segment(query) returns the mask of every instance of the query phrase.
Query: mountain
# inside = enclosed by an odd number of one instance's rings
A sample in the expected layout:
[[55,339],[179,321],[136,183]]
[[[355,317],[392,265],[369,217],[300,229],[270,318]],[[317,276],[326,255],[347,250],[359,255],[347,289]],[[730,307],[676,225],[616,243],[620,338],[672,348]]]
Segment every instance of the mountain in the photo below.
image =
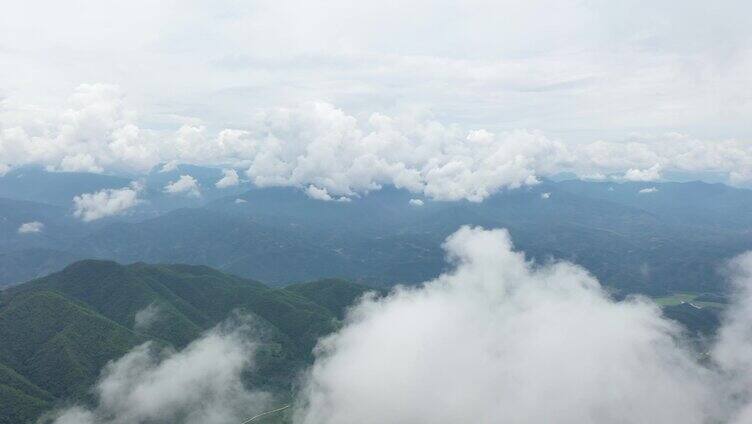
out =
[[[369,292],[377,296],[387,293],[342,280],[329,279],[291,285],[284,288],[271,288],[261,283],[227,274],[205,266],[133,264],[125,266],[110,261],[86,260],[72,264],[60,272],[0,291],[0,389],[0,424],[30,423],[43,412],[67,401],[91,402],[90,388],[107,362],[119,358],[136,346],[150,340],[165,346],[183,347],[236,311],[252,316],[258,326],[262,344],[256,356],[258,368],[245,382],[251,385],[275,392],[288,393],[298,371],[310,363],[312,350],[317,340],[338,328],[348,308]],[[684,324],[693,334],[710,335],[717,329],[719,313],[725,298],[709,294],[678,299],[659,299],[667,316]],[[145,311],[151,311],[151,321],[147,325],[137,317]]]
[[[439,274],[445,267],[441,242],[461,225],[478,225],[490,228],[508,228],[516,246],[535,259],[543,261],[553,258],[569,260],[585,266],[607,285],[626,292],[656,293],[685,290],[706,291],[723,291],[723,283],[716,270],[726,259],[752,247],[752,223],[741,220],[736,228],[724,228],[707,221],[694,220],[688,215],[678,217],[670,209],[648,206],[657,204],[669,205],[693,197],[702,198],[701,192],[694,191],[695,183],[657,185],[662,191],[646,194],[654,199],[650,204],[639,191],[645,186],[630,184],[611,184],[621,188],[624,197],[606,198],[610,186],[597,183],[564,181],[560,182],[544,182],[536,186],[500,192],[479,203],[463,201],[451,202],[424,201],[423,206],[410,205],[410,193],[387,187],[350,202],[316,202],[290,189],[256,189],[237,198],[226,198],[209,204],[205,209],[250,220],[270,228],[285,229],[294,228],[297,235],[326,252],[334,252],[347,263],[355,264],[353,271],[339,264],[309,277],[340,277],[363,280],[373,284],[413,283],[427,280]],[[725,211],[741,210],[737,216],[745,216],[743,211],[752,207],[752,191],[720,186],[727,193],[722,196],[734,205],[709,210],[708,215],[718,215],[717,222],[726,220]],[[605,192],[605,197],[577,189],[576,184]]]
[[277,282],[281,280],[298,281],[314,278],[326,272],[351,274],[356,270],[337,253],[323,248],[314,240],[300,235],[290,228],[268,226],[222,212],[203,209],[180,209],[156,218],[137,223],[119,223],[110,225],[81,240],[74,250],[90,257],[112,258],[122,262],[148,261],[153,262],[177,262],[208,265],[236,274],[248,276],[260,280]]
[[[631,206],[659,216],[664,220],[676,224],[701,228],[713,228],[719,231],[752,231],[752,190],[738,189],[718,183],[711,184],[700,181],[694,181],[683,183],[667,182],[658,184],[629,182],[618,184],[603,182],[586,182],[577,180],[563,181],[560,185],[569,192]],[[652,189],[656,191],[645,192]]]
[[[9,242],[0,251],[0,284],[14,283],[55,270],[72,261],[88,258],[112,259],[121,262],[169,262],[205,265],[276,286],[315,279],[340,278],[385,288],[398,283],[417,283],[437,277],[446,267],[441,242],[464,224],[509,229],[516,247],[538,261],[561,259],[581,264],[616,292],[662,294],[681,291],[724,292],[724,280],[716,271],[726,260],[752,247],[752,191],[717,184],[695,183],[631,183],[572,181],[544,181],[534,186],[498,192],[482,202],[414,200],[415,194],[388,186],[345,202],[313,200],[296,188],[251,188],[239,186],[227,191],[210,188],[221,171],[178,167],[167,172],[152,171],[146,194],[151,211],[85,224],[74,222],[73,232],[51,227],[46,234],[26,235],[24,243]],[[160,185],[188,171],[201,177],[202,197],[186,200],[161,193]],[[5,231],[17,241],[21,235],[11,235],[20,217]],[[13,208],[0,204],[0,217]]]
[[[112,175],[84,172],[53,172],[37,166],[25,166],[13,169],[0,177],[0,198],[19,200],[57,206],[62,209],[57,216],[71,215],[74,197],[103,190],[129,187],[134,181],[139,183],[142,188],[138,198],[142,201],[126,215],[119,217],[120,220],[145,219],[180,208],[200,207],[209,202],[225,196],[238,194],[247,191],[250,186],[247,182],[239,181],[238,185],[220,188],[215,185],[224,175],[221,169],[187,165],[176,165],[167,169],[160,166],[143,175]],[[164,188],[169,184],[176,181],[184,174],[195,178],[198,193],[167,193]]]
[[300,283],[287,286],[284,289],[289,292],[295,293],[315,303],[325,307],[339,319],[343,319],[346,313],[347,308],[355,304],[357,300],[369,292],[378,295],[385,295],[388,293],[384,290],[378,290],[365,286],[338,279],[326,279],[305,283]]
[[[29,423],[44,410],[64,399],[86,401],[89,395],[88,389],[95,382],[100,370],[108,361],[118,358],[137,345],[149,340],[179,348],[193,341],[203,332],[225,319],[235,310],[254,316],[264,335],[264,345],[258,355],[259,368],[251,383],[272,390],[286,390],[296,371],[310,360],[311,351],[318,338],[335,330],[345,308],[369,289],[344,282],[320,282],[299,285],[291,290],[270,288],[260,283],[226,274],[204,266],[134,264],[125,266],[109,261],[86,260],[72,264],[60,272],[10,288],[0,292],[0,382],[0,403],[13,406],[0,411],[0,423]],[[157,318],[148,326],[140,325],[136,317],[139,311],[151,309]],[[327,293],[317,293],[325,287]],[[330,293],[341,293],[331,298]]]
[[73,197],[82,193],[88,193],[110,188],[119,188],[127,186],[132,180],[126,177],[80,172],[50,172],[40,167],[28,166],[13,169],[0,177],[0,197],[44,203],[60,206],[66,208],[70,207]]
[[[15,250],[55,246],[64,244],[68,240],[77,236],[84,226],[67,213],[65,209],[58,206],[23,200],[0,198],[0,252],[12,249]],[[38,227],[23,228],[23,224],[38,223],[42,225]]]

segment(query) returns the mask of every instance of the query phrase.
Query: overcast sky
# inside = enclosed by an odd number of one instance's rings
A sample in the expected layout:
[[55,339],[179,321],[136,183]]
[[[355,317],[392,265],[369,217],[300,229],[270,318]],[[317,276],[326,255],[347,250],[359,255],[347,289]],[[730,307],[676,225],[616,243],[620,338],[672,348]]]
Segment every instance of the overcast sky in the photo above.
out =
[[564,139],[624,138],[635,132],[677,131],[704,138],[750,137],[752,130],[752,30],[749,23],[752,7],[747,1],[597,1],[390,1],[379,2],[243,1],[29,1],[5,2],[0,19],[0,75],[3,97],[39,104],[63,101],[79,84],[101,82],[119,85],[146,126],[174,126],[187,120],[215,127],[241,127],[255,107],[284,106],[311,100],[328,102],[356,114],[415,108],[426,109],[443,122],[469,124],[489,129],[540,129]]
[[[202,127],[213,136],[228,128],[253,131],[257,114],[270,108],[296,108],[312,102],[324,103],[364,123],[374,114],[417,117],[472,130],[499,132],[516,130],[539,131],[548,138],[570,145],[602,141],[619,142],[680,136],[705,143],[723,141],[741,142],[750,156],[752,104],[752,6],[746,1],[545,1],[386,1],[379,2],[327,1],[64,1],[29,0],[5,2],[0,20],[0,129],[29,128],[66,110],[74,93],[83,84],[105,84],[115,88],[129,119],[142,130],[167,134],[187,126]],[[738,164],[710,170],[744,175]],[[649,161],[638,164],[641,169],[655,165]],[[23,161],[0,158],[7,165]],[[89,169],[107,169],[101,163]]]

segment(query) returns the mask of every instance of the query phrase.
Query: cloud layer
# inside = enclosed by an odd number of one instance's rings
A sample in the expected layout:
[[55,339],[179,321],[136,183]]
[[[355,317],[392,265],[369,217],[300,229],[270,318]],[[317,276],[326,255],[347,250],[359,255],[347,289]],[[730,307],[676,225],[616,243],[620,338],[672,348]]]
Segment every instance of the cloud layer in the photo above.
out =
[[320,342],[316,361],[305,384],[295,419],[299,424],[454,422],[601,423],[680,422],[684,423],[745,422],[750,413],[748,388],[752,374],[752,347],[748,324],[752,315],[752,256],[746,255],[734,260],[734,276],[741,298],[727,319],[707,367],[699,362],[699,353],[689,348],[679,326],[662,317],[659,307],[647,300],[638,298],[614,302],[584,269],[568,263],[531,264],[522,254],[513,250],[507,231],[463,228],[449,238],[444,246],[455,269],[420,288],[399,288],[385,299],[368,298],[350,312],[345,328]]
[[[327,103],[316,102],[304,103],[292,108],[271,108],[255,110],[240,129],[225,129],[212,134],[201,125],[184,125],[176,131],[164,134],[140,129],[132,113],[126,111],[121,93],[116,87],[98,84],[81,86],[71,98],[68,109],[54,115],[47,121],[43,113],[13,122],[0,122],[0,161],[5,165],[41,164],[56,170],[104,172],[145,172],[160,163],[188,163],[216,166],[230,165],[243,171],[250,181],[259,186],[295,186],[307,190],[313,197],[326,200],[350,197],[391,184],[434,199],[479,201],[499,190],[533,184],[543,177],[566,171],[580,175],[641,181],[655,181],[668,171],[721,173],[733,184],[751,183],[752,142],[733,140],[700,140],[672,133],[661,136],[640,136],[621,142],[596,141],[591,143],[567,144],[534,130],[494,132],[443,123],[428,115],[416,113],[352,115]],[[165,190],[195,194],[198,189],[184,176]],[[234,169],[229,169],[217,184],[220,188],[238,184],[240,177]]]
[[148,422],[152,423],[227,424],[240,422],[243,418],[264,411],[271,397],[265,393],[246,390],[241,380],[241,373],[253,366],[253,356],[256,347],[249,333],[251,329],[248,323],[232,319],[210,331],[179,352],[160,351],[150,343],[139,346],[120,359],[108,364],[94,390],[97,400],[97,408],[74,407],[58,412],[54,424],[111,424]]
[[323,9],[302,0],[276,1],[159,2],[136,0],[119,5],[90,5],[86,15],[49,0],[31,0],[6,6],[0,27],[1,94],[11,104],[26,97],[38,106],[59,101],[56,96],[83,82],[110,81],[123,87],[154,127],[198,122],[213,128],[237,127],[251,109],[321,100],[345,107],[354,114],[405,108],[431,108],[441,119],[500,132],[524,127],[558,131],[572,140],[597,138],[616,133],[617,138],[655,128],[661,133],[675,130],[718,138],[752,136],[749,128],[752,55],[749,24],[744,18],[752,12],[748,1],[728,0],[709,7],[703,1],[655,0],[649,7],[637,0],[612,1],[540,0],[472,0],[437,4],[423,0],[409,0],[390,4],[333,0]]

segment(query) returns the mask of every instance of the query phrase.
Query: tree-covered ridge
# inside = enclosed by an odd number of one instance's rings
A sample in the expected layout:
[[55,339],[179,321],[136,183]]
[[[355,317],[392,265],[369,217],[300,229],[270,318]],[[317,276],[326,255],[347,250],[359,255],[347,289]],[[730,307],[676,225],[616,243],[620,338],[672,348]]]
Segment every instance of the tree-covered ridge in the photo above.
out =
[[317,282],[297,285],[289,290],[269,288],[260,283],[226,274],[203,266],[134,264],[125,266],[109,261],[86,260],[74,264],[57,273],[3,291],[0,295],[0,385],[0,404],[7,405],[0,414],[0,423],[29,422],[61,400],[88,401],[89,389],[106,363],[121,356],[137,345],[149,340],[177,347],[184,346],[237,310],[255,318],[264,342],[257,355],[258,368],[252,383],[274,390],[286,390],[296,372],[310,360],[311,351],[319,337],[335,329],[347,306],[368,289],[342,281]]

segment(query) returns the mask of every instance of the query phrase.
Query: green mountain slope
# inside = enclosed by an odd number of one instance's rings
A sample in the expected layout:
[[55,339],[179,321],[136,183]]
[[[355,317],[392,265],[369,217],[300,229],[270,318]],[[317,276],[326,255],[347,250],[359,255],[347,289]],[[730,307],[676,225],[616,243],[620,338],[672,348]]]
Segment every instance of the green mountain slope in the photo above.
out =
[[333,331],[347,306],[368,289],[344,282],[330,281],[297,285],[289,290],[269,288],[260,283],[225,274],[204,266],[136,264],[125,266],[109,261],[88,260],[75,263],[62,271],[0,292],[0,387],[0,401],[14,408],[1,408],[0,422],[27,422],[57,401],[65,399],[87,400],[89,388],[96,380],[102,367],[110,360],[118,358],[140,343],[150,340],[179,347],[197,338],[201,333],[227,318],[235,310],[256,317],[263,344],[257,355],[258,369],[250,382],[275,390],[283,390],[291,383],[296,372],[310,360],[311,351],[319,337]]
[[[339,327],[348,307],[370,291],[382,296],[385,292],[340,280],[330,279],[292,285],[285,288],[270,288],[257,282],[226,274],[204,266],[134,264],[125,266],[109,261],[86,260],[73,264],[62,271],[0,292],[0,411],[0,424],[33,422],[35,418],[58,403],[72,400],[86,402],[90,400],[90,388],[107,362],[118,358],[148,339],[164,345],[184,346],[237,310],[255,317],[262,344],[256,356],[257,370],[246,378],[248,383],[269,390],[288,393],[298,371],[310,362],[312,349],[318,339]],[[682,304],[665,308],[666,315],[682,323],[694,332],[710,335],[717,325],[717,311]],[[719,299],[696,297],[697,302],[708,301],[716,304]]]
[[76,396],[84,393],[94,380],[102,366],[109,360],[120,355],[145,339],[137,334],[97,313],[88,307],[51,291],[40,290],[21,293],[8,300],[0,310],[0,337],[4,342],[0,348],[0,361],[22,375],[35,385],[58,397]]
[[50,408],[53,398],[51,395],[38,387],[12,369],[0,363],[0,403],[3,407],[0,416],[0,424],[8,424],[28,422],[36,418],[40,411]]
[[325,279],[307,283],[295,284],[285,287],[286,290],[300,295],[326,308],[339,319],[343,319],[348,307],[354,304],[365,294],[369,292],[374,292],[379,295],[383,295],[386,292],[382,290],[375,291],[369,287],[348,282],[344,280],[332,279]]

